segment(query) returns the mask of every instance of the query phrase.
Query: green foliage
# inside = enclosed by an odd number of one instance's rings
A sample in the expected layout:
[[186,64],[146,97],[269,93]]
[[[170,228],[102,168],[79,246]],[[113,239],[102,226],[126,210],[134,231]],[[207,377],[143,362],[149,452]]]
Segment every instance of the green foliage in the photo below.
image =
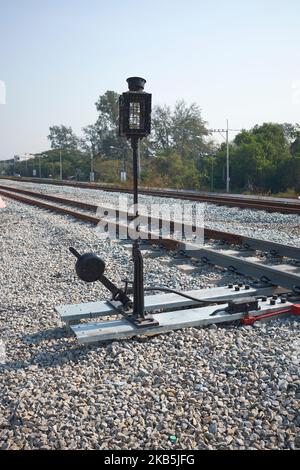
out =
[[153,144],[156,150],[167,150],[171,147],[172,143],[172,116],[171,107],[164,105],[166,106],[157,106],[154,110],[152,118],[152,128],[154,136],[153,139]]
[[[172,108],[166,105],[155,107],[152,114],[152,135],[141,141],[141,181],[143,185],[191,189],[224,191],[226,184],[226,144],[221,144],[216,150],[206,123],[202,117],[200,108],[195,103],[188,105],[182,99]],[[83,136],[80,140],[73,132],[72,128],[63,125],[50,127],[49,138],[52,150],[43,153],[39,160],[38,156],[26,162],[12,162],[3,170],[7,174],[19,173],[23,176],[33,176],[33,169],[39,176],[39,161],[41,160],[42,177],[59,178],[61,151],[63,166],[63,178],[76,177],[82,180],[88,180],[91,167],[91,156],[93,156],[96,181],[120,184],[120,174],[124,160],[129,184],[132,178],[132,165],[130,145],[127,140],[118,136],[118,92],[106,91],[95,103],[98,114],[96,122],[83,128]],[[300,191],[300,124],[289,124],[265,123],[255,126],[250,130],[242,130],[230,144],[230,183],[232,191],[268,193]]]
[[100,95],[95,105],[98,112],[98,117],[96,123],[83,128],[83,138],[81,141],[81,148],[85,151],[97,155],[101,155],[107,158],[115,159],[123,154],[123,148],[127,147],[126,141],[118,136],[118,118],[119,110],[118,106],[119,94],[113,91],[106,91],[105,95]]
[[292,142],[291,147],[291,154],[296,157],[300,157],[300,131],[296,137],[296,139]]
[[208,135],[208,131],[205,126],[207,124],[202,120],[200,108],[194,103],[188,107],[183,100],[176,102],[174,113],[172,117],[172,126],[174,146],[182,157],[191,157],[202,151],[207,150],[207,145],[205,144],[204,137]]
[[[24,161],[15,163],[15,171],[16,173],[26,177],[33,177],[35,169],[36,176],[39,176],[39,161],[41,164],[41,176],[44,178],[50,178],[58,179],[60,174],[60,150],[54,149],[43,153],[40,159],[37,157]],[[68,150],[65,149],[61,150],[63,174],[63,178],[67,178],[71,176],[76,176],[77,173],[80,173],[80,178],[86,181],[89,177],[90,166],[90,161],[85,154],[77,150]]]
[[118,126],[118,116],[119,112],[118,107],[119,94],[113,91],[106,91],[106,93],[100,96],[98,100],[95,104],[97,110],[99,114],[97,122],[98,127],[103,130],[115,130]]
[[[243,130],[236,136],[230,148],[231,186],[232,190],[239,191],[249,191],[274,193],[287,190],[288,188],[299,187],[300,181],[296,159],[298,144],[299,135],[297,130],[298,126],[294,126],[291,124],[283,124],[265,123],[260,126],[256,125],[252,130],[248,131]],[[224,146],[222,146],[217,154],[217,162],[218,168],[223,167],[223,173],[226,162],[226,152]],[[216,180],[216,187],[220,189],[224,188],[224,182],[219,176]]]
[[52,149],[61,149],[76,150],[78,146],[78,139],[74,133],[71,127],[67,127],[63,125],[57,126],[57,125],[50,127],[48,138],[50,141]]
[[201,152],[209,150],[210,144],[204,139],[208,136],[209,132],[205,125],[207,124],[202,118],[200,108],[194,103],[189,106],[182,99],[176,103],[173,112],[169,106],[158,106],[154,108],[152,122],[153,135],[150,141],[154,150],[158,151],[162,150],[166,151],[171,149],[176,151],[183,159],[188,158],[195,158]]
[[99,148],[101,144],[101,133],[96,125],[89,125],[82,129],[83,135],[83,137],[80,141],[80,146],[82,150],[88,153],[93,153],[93,154],[97,153]]

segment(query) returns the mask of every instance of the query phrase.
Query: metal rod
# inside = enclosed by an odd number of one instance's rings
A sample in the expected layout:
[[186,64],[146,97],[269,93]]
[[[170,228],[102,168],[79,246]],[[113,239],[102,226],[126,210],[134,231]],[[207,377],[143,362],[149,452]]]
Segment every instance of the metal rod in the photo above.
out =
[[[138,198],[138,146],[139,140],[138,142],[138,137],[132,137],[131,140],[131,144],[133,152],[133,196],[134,204],[136,205],[135,209],[137,210]],[[138,215],[138,213],[136,210],[136,215]]]
[[81,256],[75,248],[71,247],[69,247],[69,250],[78,260]]
[[138,171],[138,180],[140,183],[141,179],[141,158],[140,149],[138,146],[138,165],[137,163]]
[[[142,255],[139,248],[139,239],[134,239],[132,253],[134,265],[134,276],[133,291],[134,303],[133,312],[135,316],[145,318],[144,309],[144,295],[143,272],[143,260]],[[139,139],[139,138],[135,136],[131,138],[131,144],[133,152],[133,198],[135,207],[136,217],[138,217],[138,180],[139,176],[138,167]]]

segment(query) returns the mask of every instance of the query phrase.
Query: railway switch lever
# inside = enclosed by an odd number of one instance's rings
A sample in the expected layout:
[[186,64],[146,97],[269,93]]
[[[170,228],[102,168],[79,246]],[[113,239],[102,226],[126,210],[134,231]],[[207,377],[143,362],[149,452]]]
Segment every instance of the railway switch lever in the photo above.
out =
[[89,283],[99,281],[112,293],[112,298],[109,302],[114,308],[136,326],[141,327],[157,326],[158,322],[149,315],[145,315],[142,317],[136,314],[133,308],[133,302],[127,295],[128,280],[125,284],[125,291],[119,288],[104,275],[105,267],[105,263],[99,256],[94,253],[86,253],[82,255],[74,248],[70,246],[69,250],[77,259],[75,269],[78,277],[85,282]]

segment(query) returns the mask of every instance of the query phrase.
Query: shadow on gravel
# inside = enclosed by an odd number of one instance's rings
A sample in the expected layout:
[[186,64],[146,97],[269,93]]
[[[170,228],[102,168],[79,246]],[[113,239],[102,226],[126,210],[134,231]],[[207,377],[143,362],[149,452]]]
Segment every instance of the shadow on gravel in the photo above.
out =
[[40,331],[40,332],[29,335],[25,335],[21,338],[23,342],[28,343],[26,344],[33,345],[38,344],[44,341],[50,341],[56,339],[66,338],[73,337],[72,333],[67,328],[63,327],[55,327],[57,328],[53,328],[45,330]]
[[[43,368],[52,368],[65,366],[69,367],[73,365],[78,364],[88,356],[92,351],[100,354],[107,350],[108,355],[113,343],[119,343],[128,342],[129,339],[109,340],[100,343],[88,344],[80,344],[70,331],[63,327],[61,328],[57,327],[52,329],[45,330],[31,335],[25,335],[17,339],[22,345],[30,355],[28,359],[7,360],[4,364],[0,364],[0,371],[7,370],[15,370],[28,369],[34,371]],[[131,342],[146,344],[152,340],[154,336],[160,336],[158,335],[149,336],[137,336],[130,338]],[[10,355],[8,350],[8,357]]]
[[49,368],[65,366],[72,366],[72,364],[77,364],[87,356],[92,351],[99,351],[104,349],[112,342],[108,341],[100,344],[88,345],[79,344],[73,335],[65,328],[56,328],[43,331],[39,333],[28,335],[18,338],[19,341],[24,344],[31,357],[23,360],[7,360],[4,364],[0,364],[0,371],[11,369],[28,369],[33,371],[42,368]]

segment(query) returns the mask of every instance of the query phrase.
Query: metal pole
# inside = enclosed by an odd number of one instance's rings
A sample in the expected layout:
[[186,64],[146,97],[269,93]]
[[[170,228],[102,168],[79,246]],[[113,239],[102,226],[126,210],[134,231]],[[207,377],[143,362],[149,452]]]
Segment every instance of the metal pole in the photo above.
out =
[[138,146],[138,165],[137,163],[138,167],[138,181],[140,181],[141,177],[141,162],[140,149]]
[[214,161],[212,158],[212,162],[211,177],[211,191],[213,191],[214,183]]
[[62,172],[62,158],[61,147],[60,149],[60,180],[62,180],[62,175],[63,177]]
[[94,168],[93,155],[94,151],[93,153],[93,147],[91,150],[91,162],[90,177],[90,182],[94,182]]
[[[144,293],[143,270],[143,259],[139,247],[139,240],[138,238],[133,241],[133,248],[132,252],[134,264],[134,275],[133,292],[134,302],[133,313],[136,317],[140,317],[145,318],[144,309]],[[135,136],[131,138],[131,144],[133,152],[133,197],[136,213],[136,217],[138,217],[138,172],[139,139],[139,138]]]
[[229,161],[229,127],[228,118],[227,120],[226,139],[227,154],[226,161],[226,192],[229,193],[230,189],[230,180]]
[[39,155],[39,176],[41,179],[41,155]]
[[126,182],[127,178],[126,177],[126,166],[125,162],[126,150],[124,146],[123,149],[123,159],[121,173],[121,182]]
[[123,153],[123,172],[125,173],[126,172],[125,159],[125,153],[126,151],[124,146]]

